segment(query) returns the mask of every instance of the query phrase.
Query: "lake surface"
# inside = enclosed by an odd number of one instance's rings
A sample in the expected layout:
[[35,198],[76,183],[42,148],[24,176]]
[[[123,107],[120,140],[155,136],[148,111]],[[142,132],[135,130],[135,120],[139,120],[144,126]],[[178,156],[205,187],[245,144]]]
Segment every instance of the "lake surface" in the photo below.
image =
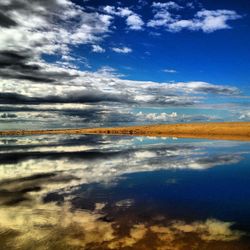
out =
[[229,249],[250,249],[250,142],[222,141],[143,137],[75,135],[45,135],[41,136],[17,137],[0,137],[0,249],[36,250],[53,249],[149,249],[169,250],[210,249],[216,250]]

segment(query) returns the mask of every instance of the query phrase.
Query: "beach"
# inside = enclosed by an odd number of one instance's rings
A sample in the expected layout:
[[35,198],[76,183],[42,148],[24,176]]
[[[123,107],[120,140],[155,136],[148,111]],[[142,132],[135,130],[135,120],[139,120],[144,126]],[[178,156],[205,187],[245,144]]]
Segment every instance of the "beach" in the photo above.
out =
[[50,134],[94,134],[117,135],[146,136],[156,136],[184,138],[199,138],[214,139],[237,140],[241,140],[250,141],[250,122],[212,122],[210,123],[190,123],[168,124],[144,125],[121,127],[90,128],[68,129],[39,130],[10,130],[0,131],[0,136],[18,136],[27,135]]

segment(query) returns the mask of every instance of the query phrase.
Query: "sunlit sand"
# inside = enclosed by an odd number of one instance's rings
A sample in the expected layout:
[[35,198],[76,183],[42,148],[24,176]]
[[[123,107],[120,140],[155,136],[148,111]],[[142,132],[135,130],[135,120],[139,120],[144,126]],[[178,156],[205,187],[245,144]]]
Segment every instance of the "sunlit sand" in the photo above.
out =
[[94,128],[65,129],[43,130],[12,130],[0,131],[0,136],[23,135],[50,134],[96,134],[119,135],[146,136],[161,136],[183,138],[198,138],[230,140],[241,140],[250,141],[250,122],[220,122],[216,123],[206,123],[172,124],[150,125],[133,126],[123,127]]

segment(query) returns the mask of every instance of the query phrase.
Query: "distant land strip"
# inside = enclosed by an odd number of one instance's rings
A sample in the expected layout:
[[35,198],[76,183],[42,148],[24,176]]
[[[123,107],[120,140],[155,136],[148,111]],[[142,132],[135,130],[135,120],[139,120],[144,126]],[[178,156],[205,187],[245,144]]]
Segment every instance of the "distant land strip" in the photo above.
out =
[[214,123],[189,123],[171,124],[149,125],[134,126],[120,127],[96,128],[63,129],[43,130],[4,130],[0,131],[0,136],[16,136],[31,135],[54,134],[93,134],[116,135],[148,136],[176,137],[179,138],[202,138],[211,139],[234,140],[239,140],[250,141],[250,122],[220,122]]

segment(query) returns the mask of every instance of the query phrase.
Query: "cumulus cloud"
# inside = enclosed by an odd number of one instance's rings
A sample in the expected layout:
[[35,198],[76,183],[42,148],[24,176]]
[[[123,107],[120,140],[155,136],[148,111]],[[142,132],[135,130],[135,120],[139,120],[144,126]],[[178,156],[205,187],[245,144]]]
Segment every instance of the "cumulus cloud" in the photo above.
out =
[[235,12],[236,11],[228,10],[202,10],[198,12],[197,13],[193,21],[194,25],[189,29],[200,29],[205,32],[211,32],[222,29],[226,29],[230,28],[230,26],[227,22],[231,20],[235,20],[240,18],[242,17]]
[[184,29],[194,31],[198,31],[200,30],[206,33],[210,33],[217,30],[226,29],[232,28],[228,23],[228,21],[235,20],[242,17],[233,10],[226,10],[222,9],[216,10],[209,10],[203,9],[199,11],[195,14],[193,18],[189,19],[185,19],[180,15],[173,12],[173,10],[177,11],[183,8],[177,4],[173,2],[169,2],[165,3],[154,2],[152,5],[153,11],[155,13],[153,18],[147,24],[148,27],[153,27],[155,28],[160,27],[164,27],[167,31],[174,32],[178,32]]
[[126,21],[126,22],[130,29],[135,30],[141,30],[144,23],[140,17],[138,15],[134,14],[129,16],[128,17]]
[[104,53],[105,51],[106,50],[99,45],[92,45],[92,51],[96,53]]
[[110,5],[103,7],[103,11],[108,14],[118,16],[124,18],[126,18],[126,23],[129,29],[134,30],[142,30],[144,25],[144,22],[140,16],[133,11],[127,7],[119,7],[117,8],[113,6],[108,6]]
[[108,15],[96,13],[98,12],[87,13],[79,6],[68,0],[62,1],[34,1],[30,2],[24,1],[20,5],[17,1],[13,0],[8,2],[7,4],[0,4],[2,9],[16,24],[6,27],[2,27],[0,38],[0,50],[22,53],[27,53],[36,60],[39,59],[39,55],[43,53],[51,54],[60,53],[64,55],[70,53],[70,46],[72,45],[93,43],[102,39],[105,33],[109,32],[109,27],[111,23],[112,17]]
[[177,112],[168,113],[164,112],[158,113],[143,113],[141,110],[140,112],[135,114],[135,120],[141,123],[172,123],[183,122],[187,122],[204,121],[204,122],[216,120],[220,120],[220,118],[215,116],[203,115],[195,115],[177,114]]
[[250,111],[246,110],[242,111],[240,111],[238,115],[239,115],[239,119],[248,121],[250,118]]
[[152,121],[168,121],[172,119],[177,117],[177,113],[175,112],[169,113],[171,114],[163,113],[146,113],[146,114],[140,111],[141,112],[137,113],[138,118]]
[[203,10],[198,12],[192,20],[176,20],[175,22],[171,23],[166,27],[171,31],[177,32],[182,30],[183,29],[193,30],[193,31],[197,30],[201,30],[206,33],[214,32],[214,31],[222,29],[227,29],[231,28],[227,21],[239,19],[241,17],[235,11],[227,10],[219,10],[213,11],[207,10]]

